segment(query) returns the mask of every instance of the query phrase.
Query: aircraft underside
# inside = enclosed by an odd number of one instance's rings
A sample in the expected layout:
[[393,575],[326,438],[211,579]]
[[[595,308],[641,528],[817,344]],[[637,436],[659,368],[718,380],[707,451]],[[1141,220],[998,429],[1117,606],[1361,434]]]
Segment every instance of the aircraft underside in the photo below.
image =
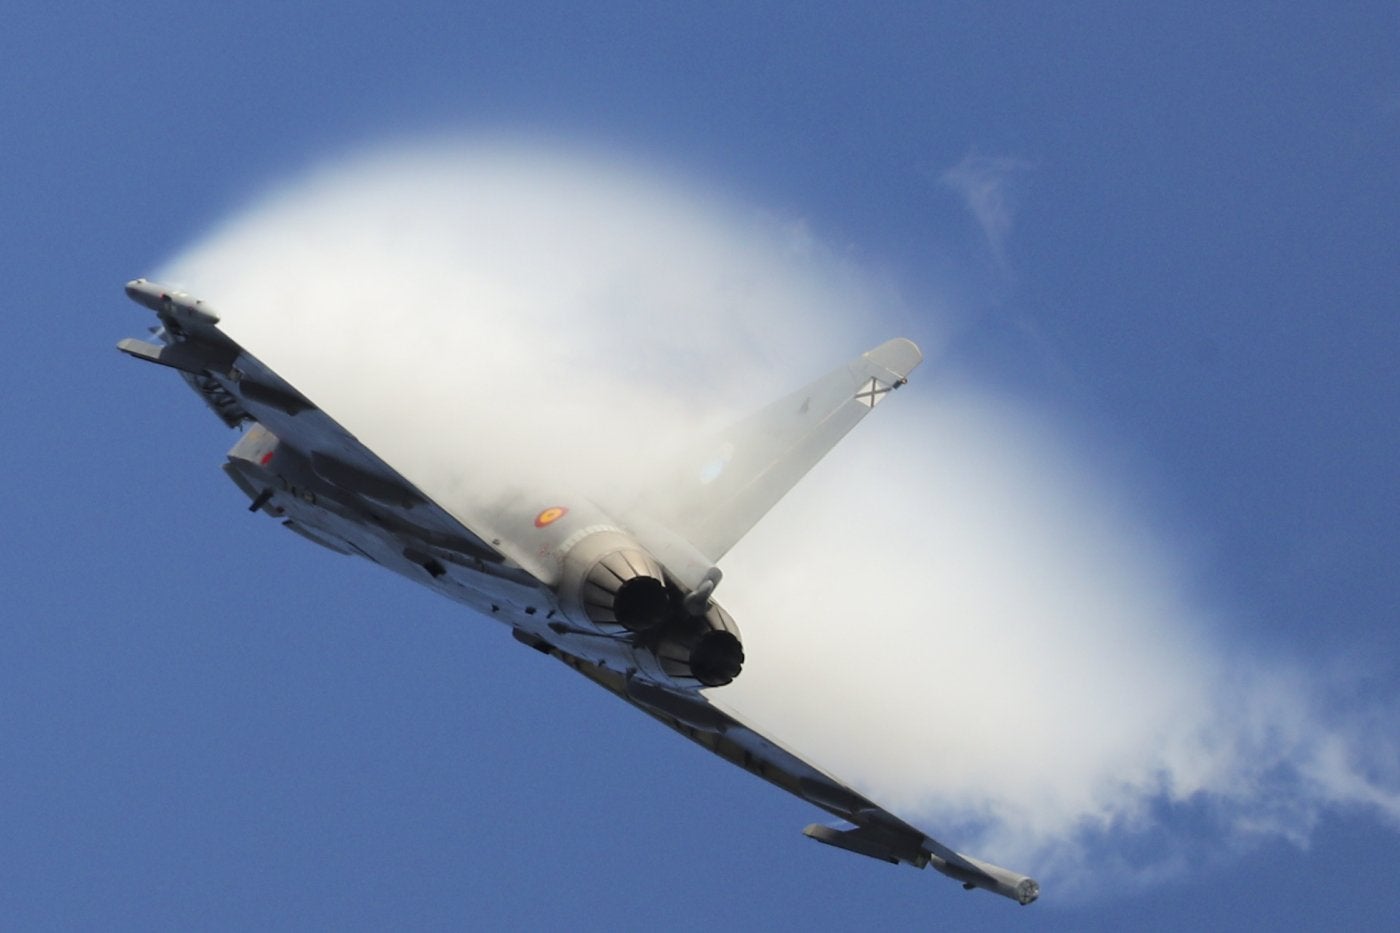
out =
[[214,313],[199,300],[141,279],[127,285],[127,294],[159,315],[158,344],[128,338],[118,347],[130,356],[177,370],[227,426],[245,429],[223,468],[250,500],[250,510],[271,516],[291,531],[334,552],[366,558],[509,626],[517,641],[553,657],[701,746],[839,818],[838,825],[811,824],[804,834],[829,845],[890,862],[932,867],[964,884],[1028,904],[1039,895],[1039,884],[1025,876],[955,852],[758,732],[701,688],[721,688],[741,674],[744,656],[738,625],[713,597],[722,576],[715,562],[846,433],[906,378],[922,357],[910,341],[891,340],[734,426],[678,478],[685,495],[641,496],[639,511],[614,516],[582,496],[563,501],[533,497],[528,491],[490,497],[491,508],[453,503],[449,509],[416,487],[295,388],[224,334]]

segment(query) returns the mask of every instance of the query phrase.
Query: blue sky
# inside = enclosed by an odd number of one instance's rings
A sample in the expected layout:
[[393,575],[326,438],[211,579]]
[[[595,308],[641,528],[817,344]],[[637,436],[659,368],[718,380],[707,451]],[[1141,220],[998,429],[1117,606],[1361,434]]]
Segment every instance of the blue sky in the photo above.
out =
[[[334,559],[249,516],[217,467],[233,439],[178,382],[123,359],[111,345],[148,324],[120,283],[161,269],[271,189],[321,163],[407,136],[488,129],[588,140],[682,172],[807,234],[897,299],[895,312],[933,353],[920,374],[930,393],[970,384],[1046,425],[1142,538],[1170,556],[1172,590],[1229,670],[1272,672],[1308,705],[1303,727],[1348,738],[1348,769],[1393,795],[1400,786],[1397,490],[1400,194],[1400,14],[1392,3],[1184,6],[1154,12],[1108,4],[634,7],[420,5],[407,12],[339,6],[147,4],[100,12],[55,5],[13,11],[0,42],[0,213],[12,349],[2,375],[12,462],[0,659],[0,915],[17,927],[181,928],[729,925],[764,929],[943,922],[979,929],[1373,928],[1397,914],[1387,891],[1400,861],[1394,817],[1379,806],[1317,794],[1294,812],[1274,805],[1297,777],[1252,774],[1273,791],[1153,801],[1137,829],[1109,828],[1098,841],[1106,882],[1047,896],[1026,911],[921,874],[843,855],[799,838],[812,809],[705,755],[459,608],[364,565]],[[1231,813],[1295,820],[1249,835]]]

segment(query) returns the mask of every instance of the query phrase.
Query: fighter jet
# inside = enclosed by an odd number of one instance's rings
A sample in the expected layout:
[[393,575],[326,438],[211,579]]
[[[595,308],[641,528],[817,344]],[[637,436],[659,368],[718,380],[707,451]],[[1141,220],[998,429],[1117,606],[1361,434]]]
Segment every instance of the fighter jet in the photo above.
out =
[[214,310],[195,297],[140,278],[125,285],[128,296],[158,315],[154,343],[129,337],[117,344],[122,353],[175,370],[228,427],[243,430],[222,468],[250,500],[249,507],[324,548],[370,560],[507,625],[519,642],[562,663],[699,745],[837,818],[837,823],[807,825],[805,835],[825,844],[892,863],[934,868],[970,889],[980,888],[1028,905],[1039,896],[1039,884],[1028,877],[954,851],[756,730],[713,696],[741,674],[744,654],[739,628],[714,595],[723,577],[716,563],[858,422],[903,385],[923,357],[908,339],[891,339],[733,426],[698,453],[692,467],[668,482],[671,494],[640,495],[637,504],[614,514],[584,498],[546,499],[528,491],[502,490],[468,515],[432,500],[293,386],[224,333]]

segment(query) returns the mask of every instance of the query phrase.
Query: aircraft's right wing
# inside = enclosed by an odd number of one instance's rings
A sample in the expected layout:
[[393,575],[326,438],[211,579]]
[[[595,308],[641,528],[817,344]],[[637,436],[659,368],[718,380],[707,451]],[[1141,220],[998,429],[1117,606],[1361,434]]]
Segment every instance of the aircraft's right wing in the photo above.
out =
[[981,888],[1027,905],[1039,897],[1039,883],[1026,876],[955,852],[751,728],[700,693],[674,690],[590,663],[515,628],[516,638],[536,650],[550,655],[709,751],[841,819],[837,825],[810,824],[803,833],[819,842],[892,863],[906,863],[918,868],[929,866],[963,884],[966,889]]
[[872,349],[807,386],[771,404],[704,443],[688,455],[675,474],[645,494],[637,507],[648,520],[683,540],[713,565],[873,408],[906,382],[909,374],[923,359],[915,343],[899,337]]

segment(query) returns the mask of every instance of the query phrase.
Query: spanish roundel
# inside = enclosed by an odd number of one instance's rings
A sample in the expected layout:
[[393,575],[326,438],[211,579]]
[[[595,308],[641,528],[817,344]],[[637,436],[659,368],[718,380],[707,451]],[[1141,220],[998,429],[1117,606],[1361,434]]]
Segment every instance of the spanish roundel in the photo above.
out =
[[543,528],[555,522],[566,515],[568,511],[567,507],[557,506],[546,508],[546,509],[539,513],[534,522],[535,527],[539,528]]

